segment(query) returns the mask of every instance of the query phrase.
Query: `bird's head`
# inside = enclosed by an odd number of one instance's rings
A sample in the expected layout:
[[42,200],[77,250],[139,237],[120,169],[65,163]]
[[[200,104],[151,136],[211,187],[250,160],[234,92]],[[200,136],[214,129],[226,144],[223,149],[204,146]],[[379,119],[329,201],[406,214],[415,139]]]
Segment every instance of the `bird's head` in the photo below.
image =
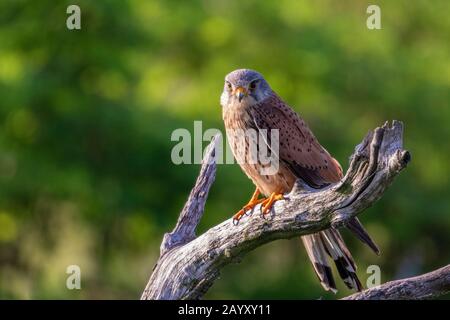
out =
[[272,91],[269,85],[261,74],[256,71],[248,69],[238,69],[228,74],[225,78],[224,88],[221,97],[221,104],[223,108],[230,105],[249,106],[253,105],[261,101],[271,94]]

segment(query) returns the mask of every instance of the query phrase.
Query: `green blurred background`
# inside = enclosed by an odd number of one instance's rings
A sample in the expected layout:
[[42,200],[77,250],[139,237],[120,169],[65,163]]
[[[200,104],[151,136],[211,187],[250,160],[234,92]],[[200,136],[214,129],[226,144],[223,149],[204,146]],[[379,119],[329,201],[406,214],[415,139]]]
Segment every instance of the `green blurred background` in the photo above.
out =
[[[430,271],[450,262],[450,171],[448,139],[450,135],[450,34],[450,1],[300,1],[296,0],[246,1],[211,0],[197,1],[18,1],[1,0],[0,9],[0,298],[138,299],[157,259],[162,234],[172,228],[200,169],[198,165],[174,165],[171,161],[171,132],[178,127],[193,130],[193,120],[203,120],[203,128],[223,128],[219,99],[225,74],[236,68],[247,67],[261,71],[276,91],[306,119],[321,142],[347,168],[348,157],[367,132],[390,118],[405,122],[405,147],[411,151],[414,160],[379,202],[360,216],[383,251],[379,258],[347,233],[343,233],[359,266],[359,274],[364,284],[368,276],[365,269],[372,264],[380,265],[382,282]],[[337,296],[323,291],[312,270],[299,239],[272,242],[252,252],[240,264],[227,266],[205,298],[338,298],[350,294],[341,284]],[[236,165],[220,165],[199,231],[203,231],[229,217],[247,201],[254,187]],[[66,9],[69,4],[79,4],[82,14],[82,30],[70,32],[66,27]],[[368,30],[366,9],[370,3],[381,5],[382,30]],[[66,266],[80,265],[82,290],[66,290]]]

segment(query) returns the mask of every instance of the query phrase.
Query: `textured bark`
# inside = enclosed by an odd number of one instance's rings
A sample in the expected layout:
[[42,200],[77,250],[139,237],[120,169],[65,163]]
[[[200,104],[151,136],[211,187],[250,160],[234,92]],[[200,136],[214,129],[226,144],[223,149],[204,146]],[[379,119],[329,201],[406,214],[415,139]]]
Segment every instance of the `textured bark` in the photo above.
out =
[[450,292],[450,265],[448,265],[439,269],[426,274],[410,278],[388,282],[382,285],[368,289],[362,292],[354,294],[343,299],[344,300],[382,300],[431,299],[445,294]]
[[181,212],[176,225],[173,231],[165,234],[160,247],[160,255],[162,256],[169,250],[177,246],[180,246],[194,239],[195,239],[195,230],[203,214],[209,190],[215,179],[216,169],[216,165],[215,161],[216,157],[216,147],[220,137],[219,136],[215,136],[206,150],[204,159],[202,161],[202,166],[198,177],[194,187],[191,192],[185,205]]
[[356,148],[350,159],[349,169],[341,181],[319,190],[309,188],[298,180],[291,193],[285,195],[285,200],[277,201],[270,215],[262,218],[259,206],[242,219],[238,225],[234,226],[231,218],[216,226],[199,236],[195,237],[195,229],[203,213],[204,204],[215,177],[215,146],[220,137],[216,137],[207,149],[200,174],[174,230],[165,236],[161,245],[161,255],[156,264],[141,299],[199,299],[207,291],[219,275],[221,268],[232,262],[238,262],[248,252],[270,241],[295,237],[314,233],[331,227],[336,228],[344,226],[354,217],[376,202],[401,170],[405,168],[410,159],[409,153],[403,149],[403,124],[395,120],[392,125],[386,124],[369,132],[362,142]]

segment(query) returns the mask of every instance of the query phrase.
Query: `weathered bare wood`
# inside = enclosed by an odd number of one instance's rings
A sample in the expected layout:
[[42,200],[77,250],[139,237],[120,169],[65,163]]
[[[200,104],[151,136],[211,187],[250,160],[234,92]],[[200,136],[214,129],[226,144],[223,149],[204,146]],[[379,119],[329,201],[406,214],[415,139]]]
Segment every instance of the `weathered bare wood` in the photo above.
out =
[[[214,178],[205,175],[214,175],[215,165],[208,160],[203,166],[196,184],[173,232],[165,236],[161,248],[161,255],[142,295],[141,299],[196,299],[202,297],[219,275],[220,269],[232,262],[237,262],[248,252],[270,241],[314,233],[331,227],[336,228],[343,226],[353,218],[378,200],[400,171],[405,168],[410,159],[409,153],[403,149],[403,124],[395,120],[391,126],[387,123],[367,134],[362,143],[358,145],[350,159],[349,170],[340,182],[319,190],[309,188],[299,181],[290,193],[285,195],[285,200],[277,201],[270,217],[261,218],[259,206],[255,208],[254,213],[243,218],[237,226],[233,225],[231,218],[195,238],[194,230],[202,214],[208,191]],[[215,157],[211,146],[204,159]]]
[[404,300],[431,299],[446,294],[450,292],[450,265],[446,266],[431,272],[415,277],[388,282],[382,285],[368,289],[359,293],[354,294],[343,299],[344,300]]
[[205,151],[205,156],[202,161],[202,166],[194,187],[191,192],[185,205],[181,212],[176,225],[173,231],[165,234],[160,247],[160,255],[162,256],[169,250],[177,246],[182,245],[192,240],[196,237],[195,230],[203,214],[205,205],[210,188],[215,180],[216,170],[216,147],[220,138],[217,134],[213,138],[210,144]]

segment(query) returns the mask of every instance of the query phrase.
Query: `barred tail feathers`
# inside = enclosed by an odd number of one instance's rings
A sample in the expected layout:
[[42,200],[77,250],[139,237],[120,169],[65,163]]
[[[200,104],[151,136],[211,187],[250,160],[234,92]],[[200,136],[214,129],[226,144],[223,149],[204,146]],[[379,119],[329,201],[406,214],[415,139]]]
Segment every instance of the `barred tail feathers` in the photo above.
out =
[[301,237],[304,244],[309,258],[320,281],[325,290],[330,290],[335,293],[337,292],[335,282],[332,274],[332,270],[328,260],[328,256],[332,258],[336,266],[338,273],[348,288],[360,291],[362,290],[362,285],[356,274],[356,266],[353,259],[342,238],[338,230],[330,229],[314,234]]

